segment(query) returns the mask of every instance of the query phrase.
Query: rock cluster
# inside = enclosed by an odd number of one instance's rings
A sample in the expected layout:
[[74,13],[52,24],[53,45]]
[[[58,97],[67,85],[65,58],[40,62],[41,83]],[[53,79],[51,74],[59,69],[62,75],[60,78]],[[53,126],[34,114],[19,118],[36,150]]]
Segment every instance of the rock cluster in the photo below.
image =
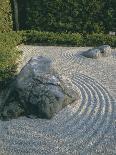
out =
[[24,67],[16,78],[14,82],[12,83],[7,91],[7,96],[3,95],[2,94],[2,98],[0,101],[0,117],[4,119],[15,118],[22,115],[34,115],[40,118],[50,118],[64,107],[69,104],[78,99],[78,94],[70,87],[67,86],[65,82],[63,82],[62,78],[56,73],[52,67],[52,63],[50,59],[45,57],[37,56],[39,57],[33,57]]
[[101,46],[87,50],[88,51],[83,52],[83,54],[85,57],[97,59],[103,57],[107,57],[111,55],[111,51],[112,51],[110,46],[108,45],[103,45]]

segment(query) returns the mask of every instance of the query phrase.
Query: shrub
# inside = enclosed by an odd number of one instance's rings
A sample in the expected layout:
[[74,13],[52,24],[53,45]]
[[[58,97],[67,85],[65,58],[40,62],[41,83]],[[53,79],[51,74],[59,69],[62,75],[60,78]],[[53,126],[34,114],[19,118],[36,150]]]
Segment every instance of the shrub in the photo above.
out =
[[32,31],[20,31],[19,33],[22,37],[24,42],[27,43],[43,43],[51,45],[60,45],[58,44],[63,45],[63,44],[66,45],[74,45],[81,46],[83,43],[83,39],[82,35],[81,35],[77,33],[62,33],[46,32],[36,31],[30,30]]
[[0,32],[8,32],[12,30],[12,20],[11,11],[11,7],[10,0],[0,0]]
[[17,63],[16,62],[17,58],[19,57],[20,53],[17,49],[16,51],[16,45],[20,43],[22,39],[20,35],[19,35],[14,32],[9,32],[11,33],[0,33],[0,80],[4,80],[8,78],[9,78],[15,74],[16,70]]
[[82,46],[98,46],[103,44],[107,44],[113,47],[116,47],[116,36],[112,36],[104,34],[87,34],[83,35],[78,33],[61,33],[47,32],[43,32],[31,30],[32,31],[22,31],[18,32],[22,37],[24,42],[28,44],[32,43],[44,43],[50,45],[59,45]]
[[107,44],[113,47],[116,47],[116,36],[114,36],[103,34],[90,34],[92,35],[88,35],[84,36],[84,45],[87,46],[97,46],[105,44]]
[[116,17],[115,19],[116,11],[115,7],[116,5],[115,0],[18,0],[19,16],[20,29],[25,30],[29,29],[33,30],[32,29],[40,31],[44,31],[63,32],[73,32],[85,33],[83,32],[90,33],[96,33],[107,32],[111,30],[116,27],[115,22],[116,24]]

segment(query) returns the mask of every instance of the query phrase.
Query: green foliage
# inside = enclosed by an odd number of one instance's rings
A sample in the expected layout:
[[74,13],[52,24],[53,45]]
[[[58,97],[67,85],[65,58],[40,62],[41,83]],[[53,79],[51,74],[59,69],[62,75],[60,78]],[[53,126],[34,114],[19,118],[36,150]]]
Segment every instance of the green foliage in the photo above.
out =
[[22,38],[20,37],[22,36],[20,36],[14,32],[10,32],[8,33],[0,33],[0,81],[4,79],[9,78],[16,72],[16,61],[20,54],[20,52],[15,48],[17,44],[21,43]]
[[90,34],[89,36],[89,34],[85,36],[84,39],[84,44],[87,46],[94,46],[105,45],[105,44],[109,45],[113,47],[116,47],[116,36],[112,36],[104,34]]
[[113,29],[115,27],[116,19],[115,14],[116,16],[116,8],[115,10],[116,4],[116,0],[65,0],[18,0],[19,10],[19,14],[20,28],[23,29],[27,30],[31,29],[41,31],[65,32],[71,32],[76,33],[74,32],[85,33],[97,33],[106,32]]
[[78,33],[60,33],[48,32],[44,32],[32,30],[28,31],[22,31],[18,32],[22,37],[24,42],[28,44],[29,43],[44,43],[50,45],[68,45],[73,46],[71,45],[78,46],[97,46],[105,44],[107,44],[113,47],[116,47],[116,36],[112,36],[104,34],[94,34],[96,33],[91,34],[87,34],[83,35]]
[[79,46],[83,44],[83,39],[82,35],[81,35],[77,33],[60,33],[48,32],[44,32],[32,30],[30,31],[23,31],[19,32],[22,37],[24,42],[27,43],[43,43],[51,45],[59,45],[57,44],[64,45],[62,44],[67,45],[75,45]]
[[115,31],[116,33],[116,0],[105,0],[103,1],[104,5],[103,6],[101,16],[100,14],[102,21],[103,21],[106,32],[111,31]]
[[11,11],[11,7],[10,0],[0,0],[0,32],[8,32],[12,30],[12,22]]

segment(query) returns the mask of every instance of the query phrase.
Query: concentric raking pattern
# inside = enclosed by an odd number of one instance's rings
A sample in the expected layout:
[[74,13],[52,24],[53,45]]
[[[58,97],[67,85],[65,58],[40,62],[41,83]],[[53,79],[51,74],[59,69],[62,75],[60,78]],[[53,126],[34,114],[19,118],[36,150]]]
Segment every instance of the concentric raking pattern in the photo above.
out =
[[[39,47],[33,47],[32,49],[28,47],[28,50],[32,51],[38,51],[38,54],[39,55],[46,55],[50,57],[53,61],[55,67],[61,75],[65,76],[66,80],[70,79],[74,87],[75,91],[80,94],[80,100],[70,105],[69,105],[57,114],[56,114],[54,118],[50,120],[35,119],[31,119],[23,117],[18,119],[5,122],[0,121],[0,153],[4,154],[15,155],[28,155],[56,155],[94,155],[98,154],[107,155],[116,155],[116,121],[115,123],[116,115],[116,98],[111,96],[112,92],[110,94],[106,84],[104,87],[100,82],[102,80],[103,76],[97,76],[100,78],[91,78],[90,75],[98,75],[93,73],[97,70],[96,63],[100,67],[104,66],[103,73],[105,78],[108,72],[110,74],[109,69],[105,70],[105,67],[109,67],[105,59],[102,63],[101,61],[87,59],[82,56],[76,53],[76,48],[72,53],[66,49],[66,51],[61,51],[57,52],[57,50],[52,52],[47,52],[47,50],[42,53],[42,47],[39,52]],[[115,65],[115,57],[110,59]],[[112,77],[116,71],[113,66],[113,75],[109,75]],[[112,85],[115,89],[115,78]],[[94,69],[92,71],[92,65]],[[25,45],[25,50],[27,49]],[[87,67],[90,65],[90,68]],[[106,81],[109,79],[105,79]],[[37,53],[35,52],[34,55]]]

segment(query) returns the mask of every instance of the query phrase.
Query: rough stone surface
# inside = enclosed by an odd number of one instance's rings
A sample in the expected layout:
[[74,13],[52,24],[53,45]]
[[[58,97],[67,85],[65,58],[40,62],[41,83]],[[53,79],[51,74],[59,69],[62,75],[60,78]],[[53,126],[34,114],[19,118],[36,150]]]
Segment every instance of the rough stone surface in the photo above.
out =
[[111,56],[112,49],[111,48],[109,45],[101,45],[103,46],[99,46],[98,49],[100,49],[100,51],[103,57]]
[[103,45],[101,46],[87,50],[88,51],[83,52],[83,54],[85,57],[97,59],[102,57],[106,57],[111,56],[111,51],[112,51],[110,46],[108,45]]
[[71,103],[77,98],[77,93],[76,95],[72,89],[72,95],[71,93],[66,86],[66,85],[63,81],[54,70],[52,67],[50,59],[45,57],[37,56],[39,57],[34,57],[30,59],[30,60],[24,67],[16,78],[16,79],[12,85],[12,89],[11,91],[9,87],[9,93],[10,93],[7,98],[8,99],[5,99],[3,108],[2,113],[2,117],[5,118],[10,117],[10,118],[19,116],[23,114],[27,115],[31,115],[32,114],[37,116],[41,118],[50,118],[56,113],[62,109],[62,108]]
[[14,80],[11,84],[0,92],[0,119],[5,120],[11,119],[13,118],[17,118],[17,117],[22,115],[24,114],[24,110],[20,103],[17,100],[17,95],[15,89],[15,83]]

